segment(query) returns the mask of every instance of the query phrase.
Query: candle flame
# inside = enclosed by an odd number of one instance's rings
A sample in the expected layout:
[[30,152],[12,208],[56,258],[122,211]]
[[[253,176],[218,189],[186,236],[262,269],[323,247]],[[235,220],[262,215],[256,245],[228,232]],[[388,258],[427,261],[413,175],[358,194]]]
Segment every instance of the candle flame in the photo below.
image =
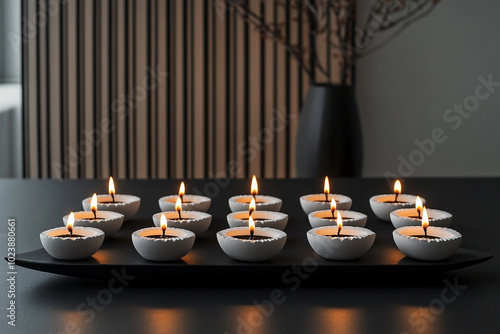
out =
[[67,223],[67,229],[70,234],[72,234],[73,230],[74,223],[75,217],[73,212],[71,212],[68,218]]
[[400,180],[396,180],[395,184],[394,185],[394,193],[397,194],[401,194],[402,188]]
[[422,226],[425,231],[428,228],[429,224],[429,220],[427,212],[426,207],[423,207],[422,222]]
[[182,210],[182,203],[180,197],[178,197],[176,201],[175,208],[177,212],[181,212]]
[[109,182],[108,190],[110,195],[113,196],[115,195],[115,188],[113,179],[110,175]]
[[325,177],[324,186],[324,194],[327,195],[330,193],[330,185],[329,181],[328,176]]
[[253,197],[249,205],[249,216],[253,215],[252,214],[256,209],[256,203],[254,198]]
[[420,197],[418,196],[417,195],[415,207],[418,212],[420,213],[422,211],[423,205]]
[[184,182],[181,182],[181,184],[179,190],[179,196],[181,197],[185,195],[185,186]]
[[330,206],[330,210],[332,211],[332,215],[333,213],[336,209],[336,202],[334,198],[332,198]]
[[258,193],[258,185],[257,180],[255,175],[253,175],[251,185],[251,195],[256,196]]
[[160,220],[160,224],[162,231],[165,231],[167,228],[167,220],[165,214],[162,213]]
[[91,210],[94,214],[95,215],[97,211],[97,206],[98,200],[97,202],[97,197],[96,193],[94,193],[91,200]]
[[336,223],[337,223],[338,234],[339,236],[341,229],[342,231],[343,225],[343,224],[340,212],[338,212],[337,215]]
[[255,224],[253,219],[250,215],[249,220],[249,230],[250,236],[253,236],[255,231]]

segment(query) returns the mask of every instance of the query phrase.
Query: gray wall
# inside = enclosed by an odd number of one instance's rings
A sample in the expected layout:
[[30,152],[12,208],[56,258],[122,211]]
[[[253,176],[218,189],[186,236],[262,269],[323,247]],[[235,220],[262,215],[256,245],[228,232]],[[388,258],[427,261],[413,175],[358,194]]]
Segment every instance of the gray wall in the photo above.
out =
[[17,0],[0,0],[0,83],[20,83],[21,79],[21,49],[19,45],[21,43],[15,43],[15,48],[9,40],[9,38],[13,41],[20,37],[20,27],[21,5],[21,1]]
[[[500,176],[500,86],[491,93],[484,88],[479,88],[479,95],[491,94],[482,101],[474,97],[481,76],[487,79],[491,74],[494,82],[500,82],[500,3],[494,0],[482,1],[449,1],[445,0],[427,17],[411,26],[389,44],[378,51],[358,61],[357,74],[357,94],[364,136],[364,176],[381,176],[388,172],[405,176]],[[426,141],[428,150],[433,149],[429,139],[436,128],[442,129],[438,139],[445,142],[435,144],[434,152],[427,154],[416,145],[415,140]],[[465,111],[466,119],[449,109],[464,103],[473,111]],[[402,159],[407,160],[407,166],[398,171]],[[362,1],[360,16],[364,15],[366,2]]]

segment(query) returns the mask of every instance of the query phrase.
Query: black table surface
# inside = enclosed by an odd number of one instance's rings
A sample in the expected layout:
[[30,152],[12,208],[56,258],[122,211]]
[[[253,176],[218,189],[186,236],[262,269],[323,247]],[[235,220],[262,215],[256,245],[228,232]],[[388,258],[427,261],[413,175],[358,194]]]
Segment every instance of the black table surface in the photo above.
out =
[[[451,227],[463,234],[461,247],[495,255],[491,260],[469,267],[438,274],[424,274],[404,278],[365,274],[359,277],[331,277],[331,283],[314,284],[314,270],[310,273],[298,266],[294,281],[265,283],[209,282],[207,277],[199,277],[188,284],[168,285],[160,280],[143,282],[125,277],[104,281],[75,278],[36,271],[16,266],[15,298],[8,298],[8,262],[2,261],[1,307],[5,313],[0,324],[0,333],[10,333],[259,333],[499,333],[498,313],[500,309],[500,227],[496,208],[500,178],[411,178],[403,181],[403,193],[419,194],[426,198],[429,207],[448,211],[454,215]],[[3,224],[0,236],[2,254],[7,255],[7,220],[15,219],[17,253],[40,249],[39,232],[62,225],[62,217],[70,211],[81,211],[81,200],[94,192],[106,194],[107,180],[6,180],[0,180],[0,218]],[[357,179],[341,178],[331,180],[332,192],[350,196],[353,200],[352,210],[368,214],[367,227],[382,233],[392,233],[392,224],[378,220],[371,211],[368,200],[373,195],[392,192],[385,179]],[[289,214],[289,224],[309,224],[299,204],[300,195],[321,192],[323,179],[262,179],[259,183],[260,193],[283,198],[282,212]],[[227,226],[226,215],[230,212],[227,201],[230,196],[248,193],[249,180],[186,180],[188,193],[198,192],[213,198],[209,211],[214,217],[208,234]],[[115,180],[118,193],[138,195],[143,199],[136,219],[151,219],[152,214],[159,212],[158,197],[178,192],[179,180]],[[8,309],[10,300],[15,300],[16,327],[9,326]]]

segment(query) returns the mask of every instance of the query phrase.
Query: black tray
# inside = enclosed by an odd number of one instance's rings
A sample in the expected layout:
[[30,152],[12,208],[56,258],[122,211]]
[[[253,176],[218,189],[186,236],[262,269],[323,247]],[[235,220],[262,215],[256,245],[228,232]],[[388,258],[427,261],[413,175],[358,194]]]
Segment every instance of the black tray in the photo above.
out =
[[65,261],[53,259],[43,248],[34,251],[18,254],[16,258],[16,264],[23,267],[40,271],[83,278],[108,279],[115,271],[146,280],[189,284],[205,280],[229,282],[249,282],[256,285],[258,282],[276,280],[291,284],[305,280],[335,279],[339,277],[364,275],[375,276],[409,276],[449,271],[477,264],[492,258],[492,255],[462,248],[447,260],[432,262],[418,261],[405,257],[396,247],[392,238],[392,224],[378,221],[368,223],[367,227],[377,233],[374,244],[368,253],[355,261],[331,261],[323,259],[314,252],[307,241],[306,232],[310,227],[306,219],[290,219],[285,231],[288,235],[287,242],[281,253],[269,261],[253,263],[237,261],[230,258],[219,248],[215,233],[228,227],[224,217],[215,218],[208,231],[197,238],[192,250],[180,260],[172,262],[153,262],[143,259],[136,251],[131,240],[132,231],[153,225],[151,218],[134,219],[125,223],[117,234],[111,238],[105,240],[100,250],[89,259],[76,261]]

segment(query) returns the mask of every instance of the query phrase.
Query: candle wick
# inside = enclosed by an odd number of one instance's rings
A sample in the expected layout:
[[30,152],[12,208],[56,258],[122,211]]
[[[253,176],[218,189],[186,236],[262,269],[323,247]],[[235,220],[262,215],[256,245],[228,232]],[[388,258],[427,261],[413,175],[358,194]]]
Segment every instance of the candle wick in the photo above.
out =
[[421,218],[421,214],[420,210],[417,210],[418,214],[418,218],[420,219]]
[[325,201],[328,202],[328,193],[325,193]]
[[70,236],[71,238],[73,233],[72,230],[69,231]]
[[335,210],[331,210],[332,214],[332,218],[335,219],[335,215],[334,214]]
[[112,202],[115,203],[115,199],[114,194],[111,194],[112,198]]
[[339,227],[338,229],[337,236],[340,236],[340,232],[341,230]]
[[399,194],[397,193],[395,193],[395,202],[397,202],[397,199]]
[[180,197],[181,201],[181,203],[184,203],[183,199],[183,195],[178,196]]
[[183,219],[181,217],[181,212],[179,209],[178,213],[179,219]]
[[96,211],[93,211],[94,217],[94,219],[97,219],[96,215]]
[[162,238],[165,238],[165,230],[162,230]]
[[426,238],[427,236],[427,228],[424,228],[424,234]]

